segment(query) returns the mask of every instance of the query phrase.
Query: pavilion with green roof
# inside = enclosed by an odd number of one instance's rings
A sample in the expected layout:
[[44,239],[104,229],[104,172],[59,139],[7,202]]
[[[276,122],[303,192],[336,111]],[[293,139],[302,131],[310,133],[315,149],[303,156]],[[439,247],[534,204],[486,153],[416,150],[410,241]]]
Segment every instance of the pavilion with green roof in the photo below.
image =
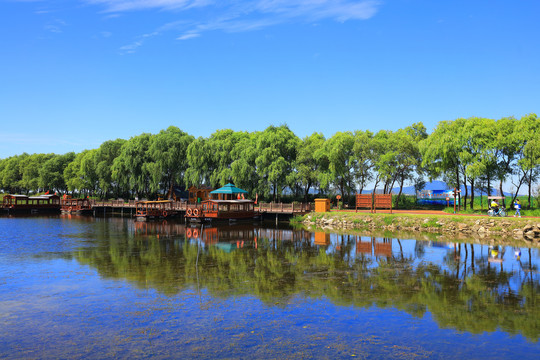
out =
[[214,199],[227,200],[232,200],[237,199],[238,195],[242,195],[248,194],[248,191],[241,189],[237,187],[233,184],[229,183],[220,188],[210,192],[213,195]]

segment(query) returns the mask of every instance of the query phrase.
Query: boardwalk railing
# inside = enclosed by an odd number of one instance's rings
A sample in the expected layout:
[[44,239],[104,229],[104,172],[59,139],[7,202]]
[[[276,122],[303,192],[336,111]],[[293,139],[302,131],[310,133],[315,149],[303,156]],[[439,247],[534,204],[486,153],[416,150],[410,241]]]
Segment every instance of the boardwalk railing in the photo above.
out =
[[[91,207],[100,207],[123,208],[136,208],[136,200],[123,201],[125,200],[115,200],[103,201],[91,200]],[[173,210],[186,210],[188,206],[187,202],[183,201],[183,202],[177,201],[172,203]],[[194,204],[189,206],[195,206]]]
[[258,210],[261,214],[262,212],[275,213],[286,213],[290,214],[299,213],[303,213],[312,211],[313,207],[312,203],[276,203],[273,202],[269,203],[259,203]]

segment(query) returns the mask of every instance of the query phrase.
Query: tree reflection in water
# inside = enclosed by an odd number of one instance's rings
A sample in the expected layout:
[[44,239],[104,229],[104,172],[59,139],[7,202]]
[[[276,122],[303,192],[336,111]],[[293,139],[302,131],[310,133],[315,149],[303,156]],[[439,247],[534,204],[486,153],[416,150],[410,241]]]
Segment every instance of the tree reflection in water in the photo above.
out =
[[511,334],[522,334],[535,342],[540,334],[538,249],[522,249],[523,258],[511,258],[512,250],[506,249],[507,255],[494,263],[487,245],[469,244],[440,244],[423,241],[317,233],[304,230],[274,229],[248,225],[228,225],[219,227],[193,228],[177,223],[133,223],[119,222],[128,235],[122,238],[111,238],[103,226],[103,232],[93,235],[97,242],[78,250],[74,255],[78,261],[96,268],[102,276],[125,279],[143,288],[149,287],[171,296],[187,289],[203,290],[215,297],[242,295],[255,296],[268,304],[284,304],[294,296],[329,299],[336,305],[363,307],[396,308],[420,318],[428,311],[441,327],[476,333],[500,329]]

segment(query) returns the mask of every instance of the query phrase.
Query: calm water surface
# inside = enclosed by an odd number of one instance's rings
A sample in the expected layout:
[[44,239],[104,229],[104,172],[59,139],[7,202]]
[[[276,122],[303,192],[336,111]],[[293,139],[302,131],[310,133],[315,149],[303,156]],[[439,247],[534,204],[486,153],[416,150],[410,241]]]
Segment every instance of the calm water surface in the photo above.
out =
[[538,270],[540,255],[537,249],[442,243],[400,239],[317,233],[267,225],[238,224],[203,228],[186,228],[180,223],[137,223],[130,219],[56,216],[16,218],[0,217],[0,359],[113,358],[357,358],[518,359],[537,358],[540,347],[540,278]]

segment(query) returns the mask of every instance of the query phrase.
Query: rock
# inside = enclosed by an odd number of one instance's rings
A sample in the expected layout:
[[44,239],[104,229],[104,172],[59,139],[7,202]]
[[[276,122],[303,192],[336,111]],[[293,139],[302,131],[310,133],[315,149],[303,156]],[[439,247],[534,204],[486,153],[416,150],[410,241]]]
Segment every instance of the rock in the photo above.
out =
[[483,233],[485,233],[487,231],[485,227],[481,226],[478,230],[478,232]]
[[533,229],[533,226],[531,224],[527,224],[523,229],[524,234],[525,233]]

